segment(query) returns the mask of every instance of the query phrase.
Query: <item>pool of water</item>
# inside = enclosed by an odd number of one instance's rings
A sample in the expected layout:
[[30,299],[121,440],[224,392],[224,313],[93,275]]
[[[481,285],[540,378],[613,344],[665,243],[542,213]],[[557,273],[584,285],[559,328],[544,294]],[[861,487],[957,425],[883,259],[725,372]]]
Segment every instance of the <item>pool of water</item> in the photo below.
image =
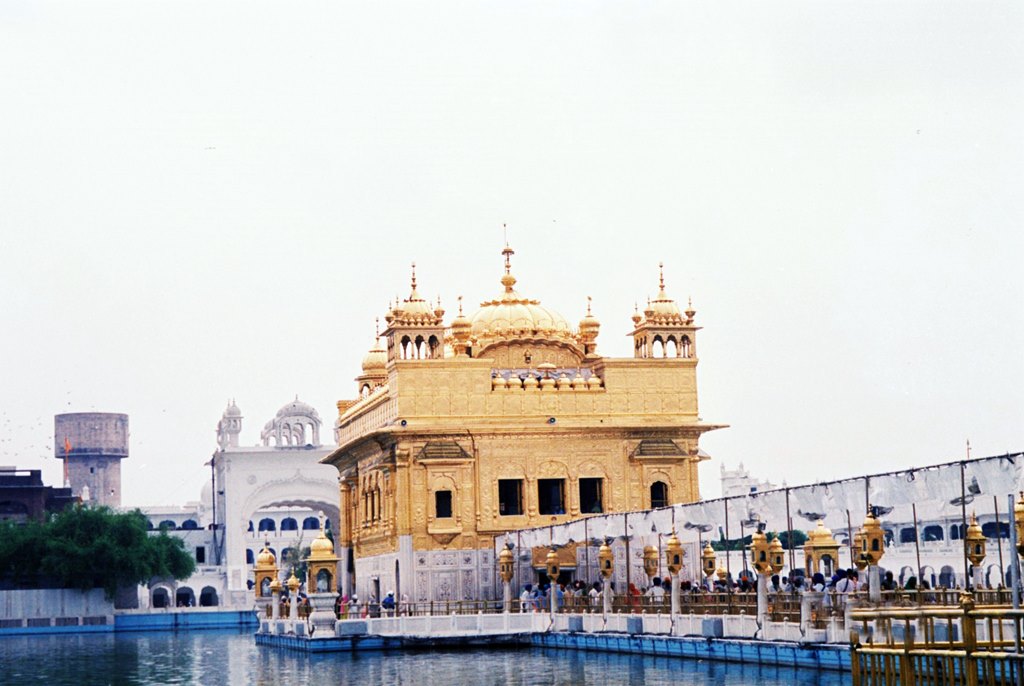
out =
[[538,649],[478,649],[457,651],[369,652],[353,656],[345,653],[311,655],[256,647],[250,632],[195,631],[181,632],[24,636],[0,638],[0,684],[92,685],[97,684],[164,684],[255,685],[296,684],[425,685],[454,686],[465,684],[575,685],[580,684],[684,684],[726,686],[838,686],[848,681],[848,674],[602,653]]

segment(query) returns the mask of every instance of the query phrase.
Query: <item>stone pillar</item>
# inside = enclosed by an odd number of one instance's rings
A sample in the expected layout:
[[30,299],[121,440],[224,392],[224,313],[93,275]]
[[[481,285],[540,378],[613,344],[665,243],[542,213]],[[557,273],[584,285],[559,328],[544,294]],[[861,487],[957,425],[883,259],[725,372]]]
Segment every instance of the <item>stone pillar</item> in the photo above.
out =
[[605,624],[607,621],[608,617],[612,610],[612,589],[611,591],[609,580],[606,578],[602,586],[602,595],[603,613]]
[[336,619],[334,612],[335,593],[313,593],[308,595],[313,611],[310,616],[311,634],[319,636],[333,636]]
[[271,608],[271,619],[277,621],[280,617],[280,590],[275,589],[272,593],[271,598],[272,607]]
[[869,565],[868,570],[869,600],[873,603],[881,603],[881,597],[880,572],[878,565]]
[[984,580],[983,569],[979,566],[973,566],[972,570],[973,582],[973,587],[975,591],[981,590],[983,588]]
[[757,574],[757,621],[758,625],[763,627],[764,623],[767,619],[768,609],[768,580],[766,574]]
[[503,580],[503,609],[505,614],[510,613],[512,604],[511,593],[511,582],[509,581]]
[[679,581],[676,574],[670,575],[671,583],[670,596],[671,608],[670,607],[672,623],[674,624],[676,617],[680,611],[680,594]]
[[298,592],[292,592],[290,596],[290,613],[289,615],[291,620],[297,622],[299,621],[298,608]]

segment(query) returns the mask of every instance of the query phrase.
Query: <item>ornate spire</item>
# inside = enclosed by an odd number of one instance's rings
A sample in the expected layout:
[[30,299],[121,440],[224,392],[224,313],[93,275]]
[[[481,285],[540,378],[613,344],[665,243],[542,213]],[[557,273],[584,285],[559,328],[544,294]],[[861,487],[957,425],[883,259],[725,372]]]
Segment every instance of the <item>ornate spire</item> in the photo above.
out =
[[412,291],[415,291],[417,287],[416,274],[416,263],[412,261],[411,266],[411,287]]
[[514,250],[506,243],[505,247],[502,251],[502,255],[504,256],[505,268],[505,274],[501,277],[501,282],[505,288],[506,295],[510,295],[514,294],[513,288],[517,280],[515,278],[511,273],[510,257],[514,254]]

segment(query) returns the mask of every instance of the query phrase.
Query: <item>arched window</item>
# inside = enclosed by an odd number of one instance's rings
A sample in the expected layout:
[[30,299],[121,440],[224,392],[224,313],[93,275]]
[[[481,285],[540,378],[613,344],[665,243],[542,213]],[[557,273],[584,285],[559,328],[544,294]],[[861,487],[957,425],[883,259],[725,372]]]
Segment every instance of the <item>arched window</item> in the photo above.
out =
[[174,530],[178,527],[175,522],[171,520],[164,520],[160,522],[160,523],[158,528],[168,530]]
[[929,525],[924,528],[923,539],[925,542],[942,541],[944,540],[943,527],[938,525]]
[[963,524],[955,524],[950,527],[949,536],[950,540],[963,540]]
[[273,519],[269,518],[264,518],[259,521],[258,529],[261,533],[266,531],[271,532],[276,531],[276,525]]
[[311,517],[307,517],[303,520],[302,527],[303,530],[315,530],[319,529],[319,521],[317,517]]
[[650,490],[651,509],[668,506],[669,501],[669,490],[667,484],[661,481],[651,483]]
[[440,345],[438,340],[436,336],[431,335],[428,340],[428,355],[430,359],[440,358],[441,356],[439,353]]
[[246,549],[246,564],[250,565],[254,564],[254,551],[251,549]]
[[669,336],[665,344],[665,356],[670,358],[679,356],[676,341],[673,336]]
[[184,530],[196,530],[199,528],[198,524],[195,520],[191,519],[187,519],[182,523],[180,528]]
[[254,530],[254,526],[252,521],[250,520],[248,523],[248,527],[247,531],[249,532],[253,532]]
[[917,530],[913,527],[905,527],[900,530],[900,543],[914,543],[917,539]]
[[986,538],[1009,538],[1009,524],[1006,522],[989,522],[982,525],[982,531]]
[[157,528],[152,521],[153,520],[147,520],[147,530],[153,530]]
[[290,517],[286,517],[281,521],[280,530],[283,531],[294,531],[298,530],[298,525],[296,519]]

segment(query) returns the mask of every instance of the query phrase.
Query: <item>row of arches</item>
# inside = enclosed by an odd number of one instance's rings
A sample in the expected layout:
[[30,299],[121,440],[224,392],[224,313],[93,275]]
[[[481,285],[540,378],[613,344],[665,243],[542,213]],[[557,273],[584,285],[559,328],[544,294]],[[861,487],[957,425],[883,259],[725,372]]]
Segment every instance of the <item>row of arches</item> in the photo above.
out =
[[219,605],[219,598],[216,589],[211,586],[206,586],[201,589],[197,602],[196,594],[193,589],[187,586],[178,587],[172,594],[171,589],[164,586],[158,586],[151,591],[151,607],[159,609],[173,607],[214,607]]
[[[940,525],[926,525],[921,530],[921,542],[940,542],[946,540],[955,541],[963,539],[965,529],[962,523],[949,525],[947,539],[947,529]],[[982,524],[982,531],[985,537],[991,539],[1003,538],[1008,539],[1010,535],[1008,522],[993,522]],[[918,531],[915,527],[904,527],[899,530],[898,543],[913,543],[917,541]],[[894,533],[890,530],[886,530],[887,539],[892,539]]]
[[149,521],[147,528],[150,530],[162,529],[171,530],[198,530],[200,527],[198,523],[193,519],[188,519],[179,524],[172,520],[161,520],[158,524],[154,524],[153,521]]
[[[299,530],[299,524],[298,520],[292,517],[286,517],[281,520],[279,526],[275,519],[266,517],[259,520],[257,526],[259,528],[254,529],[253,521],[249,520],[248,532],[254,532],[254,530],[261,532],[290,531],[295,531]],[[301,529],[305,531],[314,530],[319,530],[320,526],[318,517],[311,516],[303,519],[301,523]],[[329,520],[326,524],[326,528],[329,528]]]
[[317,424],[311,420],[307,421],[296,420],[283,422],[263,434],[263,442],[265,446],[270,446],[272,440],[275,447],[290,446],[314,445],[319,443],[318,434],[319,429]]
[[442,357],[443,350],[440,341],[437,336],[433,335],[426,337],[418,334],[415,338],[405,335],[400,340],[399,347],[400,359],[436,359]]
[[637,338],[635,342],[635,356],[641,358],[692,358],[692,343],[688,335],[683,335],[678,338],[672,333],[665,337],[658,333],[651,340],[645,336]]

